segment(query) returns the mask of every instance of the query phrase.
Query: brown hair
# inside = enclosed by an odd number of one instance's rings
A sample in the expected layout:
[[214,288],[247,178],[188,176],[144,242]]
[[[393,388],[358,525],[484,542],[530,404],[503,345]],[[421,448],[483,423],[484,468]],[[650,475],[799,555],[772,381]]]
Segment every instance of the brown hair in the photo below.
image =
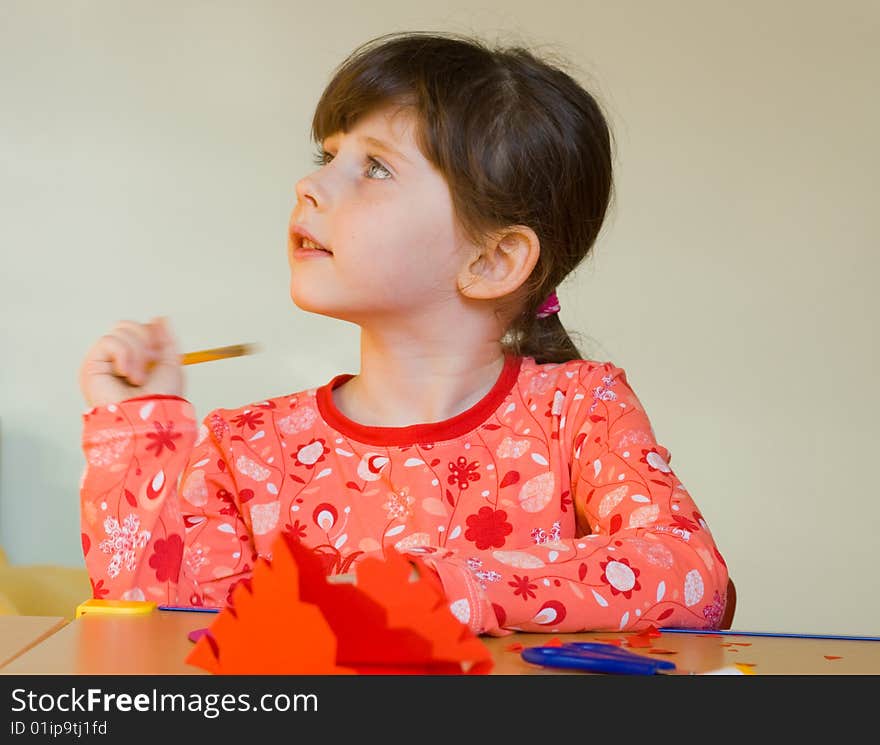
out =
[[477,244],[493,231],[518,223],[532,227],[540,241],[540,256],[533,273],[506,306],[509,324],[502,343],[508,353],[532,356],[538,362],[562,362],[583,357],[556,314],[540,319],[535,315],[544,300],[591,251],[604,220],[612,189],[611,133],[600,108],[592,96],[566,72],[543,61],[522,46],[492,48],[480,40],[451,33],[397,32],[372,39],[358,47],[339,65],[319,101],[312,121],[312,137],[317,144],[337,132],[347,132],[361,117],[387,105],[412,109],[417,115],[416,139],[423,155],[446,177],[456,215],[465,235]]

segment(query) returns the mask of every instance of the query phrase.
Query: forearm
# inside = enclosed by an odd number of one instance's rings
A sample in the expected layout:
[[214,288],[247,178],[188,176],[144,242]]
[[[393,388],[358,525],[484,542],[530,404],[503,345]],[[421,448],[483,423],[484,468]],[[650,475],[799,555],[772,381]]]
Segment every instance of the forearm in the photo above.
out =
[[613,535],[593,535],[514,550],[469,551],[467,556],[447,551],[428,554],[425,562],[437,571],[453,611],[477,633],[499,633],[503,629],[545,633],[611,630],[636,630],[651,625],[716,628],[723,612],[728,570],[714,552],[714,544],[708,536],[688,539],[662,531],[638,529]]

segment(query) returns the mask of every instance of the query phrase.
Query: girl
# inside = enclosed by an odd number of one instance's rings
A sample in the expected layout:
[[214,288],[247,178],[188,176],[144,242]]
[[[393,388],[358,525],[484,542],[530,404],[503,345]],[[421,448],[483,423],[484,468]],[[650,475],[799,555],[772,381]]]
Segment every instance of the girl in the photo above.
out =
[[164,603],[222,606],[284,530],[322,556],[329,574],[349,574],[360,558],[395,551],[420,557],[441,582],[452,612],[477,633],[637,629],[648,625],[717,628],[726,604],[727,568],[695,503],[668,465],[670,453],[656,441],[648,418],[619,366],[583,359],[560,323],[555,288],[589,254],[602,224],[612,187],[610,132],[597,103],[573,78],[521,48],[491,49],[479,41],[450,34],[405,33],[382,36],[360,47],[339,67],[318,103],[312,125],[320,168],[298,181],[288,240],[291,298],[302,309],[356,323],[361,328],[361,372],[336,376],[324,386],[208,414],[199,425],[185,394],[179,352],[167,320],[119,323],[88,351],[79,378],[90,409],[84,416],[83,447],[87,462],[81,486],[83,550],[96,597],[157,600]]

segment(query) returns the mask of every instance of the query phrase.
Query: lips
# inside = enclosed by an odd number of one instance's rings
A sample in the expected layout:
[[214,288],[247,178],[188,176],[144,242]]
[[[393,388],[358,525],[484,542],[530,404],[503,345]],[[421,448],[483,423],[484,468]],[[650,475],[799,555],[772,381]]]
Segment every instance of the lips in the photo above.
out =
[[290,228],[290,234],[294,250],[298,252],[320,252],[332,255],[332,250],[326,247],[301,225],[295,224]]

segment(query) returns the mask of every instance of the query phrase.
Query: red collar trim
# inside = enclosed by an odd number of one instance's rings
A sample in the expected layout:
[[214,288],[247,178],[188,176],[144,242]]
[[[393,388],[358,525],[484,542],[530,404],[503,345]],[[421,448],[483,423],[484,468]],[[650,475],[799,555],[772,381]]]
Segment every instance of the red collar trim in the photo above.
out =
[[325,422],[342,434],[362,443],[379,446],[396,446],[438,442],[457,438],[473,430],[495,412],[507,396],[518,378],[523,358],[507,354],[504,366],[497,381],[482,399],[465,411],[445,421],[411,425],[403,427],[384,427],[363,425],[348,418],[336,408],[331,391],[353,378],[354,374],[340,374],[316,391],[316,401],[318,409]]

